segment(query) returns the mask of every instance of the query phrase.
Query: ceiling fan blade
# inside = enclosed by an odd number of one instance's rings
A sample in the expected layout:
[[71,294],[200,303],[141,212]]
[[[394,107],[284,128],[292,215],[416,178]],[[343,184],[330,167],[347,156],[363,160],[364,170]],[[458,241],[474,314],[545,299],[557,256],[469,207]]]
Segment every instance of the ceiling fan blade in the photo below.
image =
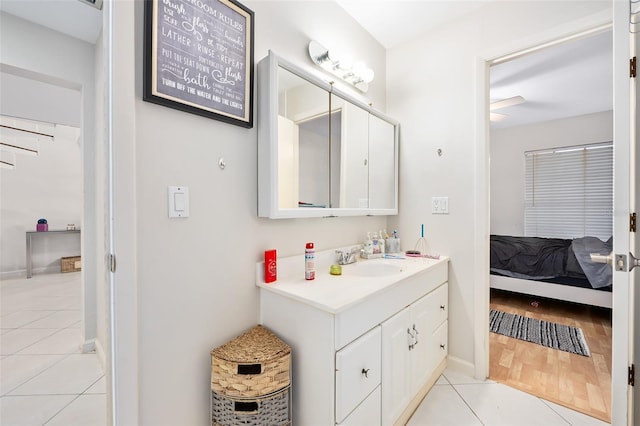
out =
[[490,121],[497,122],[502,121],[507,118],[507,115],[503,114],[496,113],[490,112],[489,116],[490,120]]
[[525,99],[521,96],[515,96],[510,98],[509,98],[498,101],[492,102],[490,105],[490,111],[492,111],[498,109],[504,108],[521,104],[525,102]]

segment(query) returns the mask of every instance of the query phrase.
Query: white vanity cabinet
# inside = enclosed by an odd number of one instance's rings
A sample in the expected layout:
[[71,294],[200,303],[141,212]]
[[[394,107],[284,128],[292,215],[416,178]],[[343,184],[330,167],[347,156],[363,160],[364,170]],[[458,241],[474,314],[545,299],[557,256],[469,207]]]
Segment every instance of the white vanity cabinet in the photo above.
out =
[[[293,272],[289,274],[287,259],[279,259],[279,278],[275,283],[267,284],[262,281],[263,264],[259,263],[256,270],[257,284],[260,289],[260,322],[292,347],[292,407],[293,425],[387,425],[405,421],[438,378],[445,366],[448,304],[447,297],[448,258],[439,259],[369,260],[343,266],[343,276],[330,276],[317,261],[316,280],[306,282],[300,272],[301,258],[291,262]],[[399,272],[382,276],[372,276],[361,272],[363,267],[378,262],[393,265]],[[414,323],[418,341],[409,351],[409,330],[413,333]]]

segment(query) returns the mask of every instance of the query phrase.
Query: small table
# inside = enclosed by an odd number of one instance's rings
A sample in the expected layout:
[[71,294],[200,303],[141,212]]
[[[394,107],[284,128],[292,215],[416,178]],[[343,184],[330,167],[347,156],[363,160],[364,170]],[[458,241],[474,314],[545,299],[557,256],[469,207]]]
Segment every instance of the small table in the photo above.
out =
[[26,266],[27,278],[32,278],[32,240],[34,235],[49,235],[74,234],[78,234],[82,231],[79,229],[74,230],[52,230],[39,232],[35,231],[26,231]]

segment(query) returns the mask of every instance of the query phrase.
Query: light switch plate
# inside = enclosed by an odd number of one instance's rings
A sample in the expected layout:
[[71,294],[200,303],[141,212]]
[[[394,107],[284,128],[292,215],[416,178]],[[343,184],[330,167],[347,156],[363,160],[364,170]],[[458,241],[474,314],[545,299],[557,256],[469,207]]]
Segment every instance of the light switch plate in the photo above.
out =
[[448,204],[448,197],[432,197],[432,214],[447,214],[449,213]]
[[168,210],[169,218],[184,218],[189,217],[189,192],[188,187],[180,186],[168,186]]

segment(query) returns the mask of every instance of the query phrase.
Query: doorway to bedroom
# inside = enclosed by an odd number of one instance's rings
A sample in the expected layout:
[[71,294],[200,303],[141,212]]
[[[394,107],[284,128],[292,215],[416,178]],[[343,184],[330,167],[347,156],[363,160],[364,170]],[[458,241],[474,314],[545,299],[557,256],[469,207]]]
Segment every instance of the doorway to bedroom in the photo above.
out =
[[[489,337],[489,378],[540,397],[551,405],[558,404],[607,422],[611,422],[611,303],[610,268],[585,266],[591,253],[611,253],[613,198],[613,109],[612,34],[609,30],[557,44],[492,66],[490,70],[490,130],[491,186],[490,190],[491,276],[490,305],[493,331]],[[506,329],[521,334],[516,338],[501,334]],[[576,350],[584,345],[587,351]]]

